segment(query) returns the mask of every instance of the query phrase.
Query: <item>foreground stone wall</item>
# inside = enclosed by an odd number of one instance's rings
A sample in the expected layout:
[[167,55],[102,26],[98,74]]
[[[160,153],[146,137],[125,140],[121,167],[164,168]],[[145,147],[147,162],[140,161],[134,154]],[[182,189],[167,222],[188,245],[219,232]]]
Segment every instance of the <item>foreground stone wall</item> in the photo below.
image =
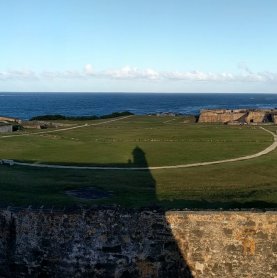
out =
[[1,234],[0,239],[0,262],[1,275],[5,277],[138,277],[191,277],[190,271],[188,270],[165,218],[164,213],[148,211],[131,211],[112,209],[97,209],[75,213],[67,213],[57,212],[53,213],[20,211],[15,213],[4,212],[0,213]]
[[277,277],[277,212],[260,213],[238,212],[203,212],[195,213],[173,212],[168,212],[166,215],[168,222],[171,223],[172,231],[183,255],[191,269],[195,277],[247,277],[251,278],[272,277]]
[[59,212],[54,213],[25,211],[12,212],[5,210],[0,212],[0,277],[153,277],[277,277],[277,212],[262,213],[240,212],[196,212],[172,211],[166,212],[145,210],[99,209],[71,213]]

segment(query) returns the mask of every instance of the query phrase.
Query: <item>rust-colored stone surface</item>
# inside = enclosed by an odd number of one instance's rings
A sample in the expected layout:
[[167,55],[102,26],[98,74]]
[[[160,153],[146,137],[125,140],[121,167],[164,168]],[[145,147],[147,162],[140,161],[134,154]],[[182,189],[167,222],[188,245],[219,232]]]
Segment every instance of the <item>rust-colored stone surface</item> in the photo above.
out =
[[211,277],[248,277],[255,278],[268,277],[277,278],[277,212],[262,213],[240,212],[197,212],[193,213],[177,212],[167,212],[166,217],[171,227],[172,232],[181,251],[183,256],[190,268],[194,277],[204,278]]
[[4,210],[0,211],[0,277],[175,277],[193,277],[197,278],[222,277],[238,278],[243,277],[259,278],[264,277],[277,278],[277,212],[262,213],[242,212],[197,212],[175,211],[132,210],[113,208],[95,208],[97,209],[69,212],[55,212],[22,210],[15,212]]

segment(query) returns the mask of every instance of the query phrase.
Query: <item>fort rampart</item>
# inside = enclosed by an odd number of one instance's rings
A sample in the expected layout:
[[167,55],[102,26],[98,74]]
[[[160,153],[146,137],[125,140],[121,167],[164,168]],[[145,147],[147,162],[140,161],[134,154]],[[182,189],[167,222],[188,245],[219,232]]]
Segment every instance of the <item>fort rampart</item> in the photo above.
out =
[[200,212],[178,211],[132,210],[113,208],[98,208],[96,209],[73,212],[54,212],[22,210],[16,211],[4,210],[0,211],[0,277],[199,277],[203,278],[214,277],[277,277],[277,212]]
[[199,121],[201,123],[219,123],[232,124],[236,123],[241,124],[253,124],[272,123],[276,124],[277,114],[277,109],[258,109],[254,110],[248,109],[237,109],[233,110],[227,109],[216,109],[214,110],[202,110],[200,114]]

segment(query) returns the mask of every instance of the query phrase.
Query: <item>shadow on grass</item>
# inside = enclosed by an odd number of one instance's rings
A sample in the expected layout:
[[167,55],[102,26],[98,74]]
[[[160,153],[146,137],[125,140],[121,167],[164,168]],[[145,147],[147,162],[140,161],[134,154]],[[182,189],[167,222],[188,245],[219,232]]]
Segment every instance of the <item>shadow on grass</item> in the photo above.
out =
[[[224,192],[224,196],[219,196],[215,201],[211,198],[203,199],[199,198],[191,199],[188,191],[188,196],[177,196],[178,198],[171,201],[166,199],[162,200],[158,198],[158,190],[156,182],[149,168],[145,152],[138,146],[132,150],[132,158],[124,163],[94,164],[87,164],[81,163],[73,165],[80,167],[88,166],[97,167],[101,166],[106,167],[123,168],[123,170],[108,170],[62,169],[46,168],[26,167],[16,166],[12,167],[0,167],[0,176],[3,181],[0,185],[0,205],[28,205],[39,206],[43,205],[47,207],[51,206],[66,207],[78,205],[86,206],[97,205],[120,205],[126,207],[138,208],[145,207],[161,207],[167,209],[205,209],[232,209],[277,209],[277,203],[255,199],[256,194],[258,197],[260,191],[245,192],[242,196],[241,193],[233,193]],[[101,192],[99,198],[85,198],[85,190],[86,191],[92,191],[92,196],[97,191]],[[84,198],[77,198],[72,195],[66,195],[65,192],[78,191],[80,196]],[[128,170],[129,167],[142,168],[144,170]],[[60,162],[60,165],[72,165],[72,164]],[[27,163],[34,163],[34,161],[24,161]],[[3,168],[5,168],[6,172],[1,173]],[[43,164],[51,164],[48,161]],[[275,194],[276,190],[271,193]]]

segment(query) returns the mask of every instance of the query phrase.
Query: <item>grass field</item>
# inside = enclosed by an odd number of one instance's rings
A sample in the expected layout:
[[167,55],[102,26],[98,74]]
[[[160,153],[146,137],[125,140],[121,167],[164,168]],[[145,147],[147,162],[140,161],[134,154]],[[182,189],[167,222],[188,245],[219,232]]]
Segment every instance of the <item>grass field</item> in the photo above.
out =
[[[29,205],[62,206],[76,204],[90,205],[95,204],[115,204],[138,207],[155,205],[171,208],[249,208],[253,207],[268,208],[277,207],[277,152],[275,151],[265,156],[247,161],[183,169],[170,169],[138,171],[87,170],[44,169],[16,166],[12,167],[0,166],[0,204],[5,205]],[[173,118],[167,117],[135,116],[124,120],[96,126],[90,126],[73,130],[35,135],[33,131],[31,135],[8,138],[1,138],[0,157],[24,161],[40,163],[113,166],[128,167],[132,165],[145,167],[183,164],[232,158],[256,153],[265,148],[272,143],[272,136],[256,126],[240,126],[185,124],[182,117]],[[65,190],[92,187],[100,188],[113,193],[111,198],[91,201],[71,197],[65,194]],[[276,127],[270,127],[271,131],[276,131]],[[133,155],[135,149],[139,151]],[[97,123],[97,121],[87,123]]]

